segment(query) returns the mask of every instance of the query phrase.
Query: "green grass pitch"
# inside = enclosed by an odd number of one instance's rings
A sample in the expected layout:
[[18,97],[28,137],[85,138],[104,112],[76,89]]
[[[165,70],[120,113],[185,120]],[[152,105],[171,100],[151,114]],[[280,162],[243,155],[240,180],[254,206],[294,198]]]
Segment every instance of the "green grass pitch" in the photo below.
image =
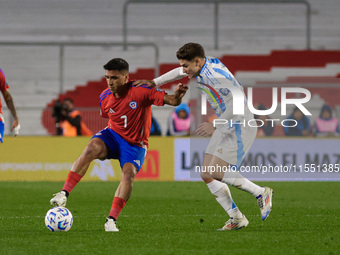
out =
[[269,218],[262,223],[256,200],[251,195],[232,187],[231,191],[235,202],[250,222],[247,228],[229,232],[219,232],[215,229],[222,227],[228,216],[215,200],[204,183],[200,182],[136,182],[131,197],[118,220],[119,233],[106,233],[103,226],[110,209],[117,182],[80,182],[69,197],[67,206],[74,215],[74,224],[69,232],[51,232],[44,226],[44,216],[50,207],[49,201],[53,193],[58,192],[64,183],[52,182],[0,182],[0,254],[149,254],[330,254],[340,254],[340,182],[277,182],[259,183],[274,188],[273,209]]

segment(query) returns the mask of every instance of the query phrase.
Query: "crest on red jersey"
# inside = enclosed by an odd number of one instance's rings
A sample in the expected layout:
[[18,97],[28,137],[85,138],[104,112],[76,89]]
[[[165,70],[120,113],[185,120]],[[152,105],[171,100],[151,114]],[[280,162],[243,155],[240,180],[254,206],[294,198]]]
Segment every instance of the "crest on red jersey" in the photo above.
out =
[[136,109],[138,105],[137,102],[133,101],[132,100],[129,104],[130,108],[132,109]]

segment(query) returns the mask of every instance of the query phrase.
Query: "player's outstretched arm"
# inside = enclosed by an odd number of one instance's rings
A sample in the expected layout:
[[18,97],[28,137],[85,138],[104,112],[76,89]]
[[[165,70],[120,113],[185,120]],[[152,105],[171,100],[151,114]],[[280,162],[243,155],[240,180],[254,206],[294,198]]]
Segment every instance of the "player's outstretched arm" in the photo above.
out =
[[180,104],[182,100],[182,99],[186,93],[186,92],[188,89],[188,85],[180,83],[179,83],[176,88],[173,95],[164,94],[164,104],[168,104],[174,106],[176,106]]
[[149,87],[153,87],[161,85],[174,81],[178,80],[187,76],[186,73],[183,72],[183,68],[182,67],[178,67],[152,80],[137,80],[132,83],[134,86],[138,87],[142,85],[146,85]]

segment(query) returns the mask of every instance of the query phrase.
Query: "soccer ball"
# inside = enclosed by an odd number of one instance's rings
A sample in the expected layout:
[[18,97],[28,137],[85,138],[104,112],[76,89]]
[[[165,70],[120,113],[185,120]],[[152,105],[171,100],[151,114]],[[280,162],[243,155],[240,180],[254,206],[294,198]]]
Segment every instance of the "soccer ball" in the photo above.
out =
[[71,213],[67,208],[63,207],[54,207],[48,211],[45,217],[45,224],[48,229],[53,232],[56,231],[69,231],[73,223],[73,217]]

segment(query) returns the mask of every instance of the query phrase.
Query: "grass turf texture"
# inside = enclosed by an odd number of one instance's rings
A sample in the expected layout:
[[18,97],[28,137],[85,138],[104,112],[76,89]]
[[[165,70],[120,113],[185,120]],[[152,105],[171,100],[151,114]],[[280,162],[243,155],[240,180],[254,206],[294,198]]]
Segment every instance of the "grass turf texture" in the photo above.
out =
[[262,223],[255,198],[245,192],[231,188],[234,200],[250,222],[247,228],[229,232],[217,232],[216,229],[222,227],[228,217],[202,182],[135,182],[131,198],[122,212],[118,221],[119,233],[105,233],[103,225],[110,209],[114,192],[119,183],[87,182],[79,183],[70,196],[67,205],[74,217],[74,224],[69,232],[51,232],[44,226],[44,216],[50,207],[49,202],[51,195],[62,187],[62,183],[52,182],[0,182],[0,254],[202,254],[340,254],[340,202],[339,196],[340,182],[289,182],[259,183],[274,188],[273,211],[268,219]]

